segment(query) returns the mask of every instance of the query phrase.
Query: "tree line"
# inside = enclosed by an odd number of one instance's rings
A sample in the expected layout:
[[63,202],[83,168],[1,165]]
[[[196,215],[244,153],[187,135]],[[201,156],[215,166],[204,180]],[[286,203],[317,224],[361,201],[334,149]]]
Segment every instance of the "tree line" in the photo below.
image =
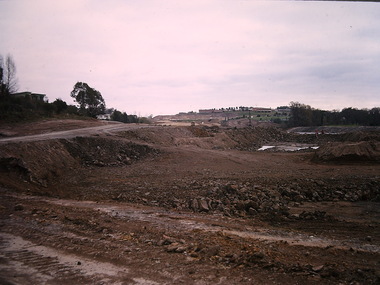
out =
[[38,100],[27,94],[24,96],[13,96],[18,90],[18,80],[16,76],[16,65],[11,55],[4,57],[0,54],[0,120],[12,122],[56,116],[78,116],[95,118],[99,115],[103,114],[108,110],[111,114],[111,120],[119,121],[125,123],[149,122],[146,118],[140,118],[135,115],[130,115],[112,108],[106,109],[105,101],[101,93],[84,82],[76,82],[70,95],[78,105],[69,105],[61,99],[57,99],[51,103],[46,100]]
[[350,125],[373,126],[380,126],[380,107],[375,107],[371,109],[360,109],[349,107],[350,108],[345,108],[340,111],[336,110],[332,111],[327,111],[323,110],[315,109],[307,105],[297,102],[290,102],[290,117],[288,123],[288,127],[305,126],[315,126],[338,125]]
[[74,106],[70,106],[60,99],[55,100],[54,102],[49,104],[48,102],[40,100],[35,100],[29,96],[21,97],[11,96],[18,91],[18,80],[16,76],[16,65],[12,56],[8,54],[5,58],[0,54],[0,120],[5,121],[21,121],[27,119],[32,119],[42,117],[48,117],[57,114],[65,113],[70,114],[76,114],[78,109]]

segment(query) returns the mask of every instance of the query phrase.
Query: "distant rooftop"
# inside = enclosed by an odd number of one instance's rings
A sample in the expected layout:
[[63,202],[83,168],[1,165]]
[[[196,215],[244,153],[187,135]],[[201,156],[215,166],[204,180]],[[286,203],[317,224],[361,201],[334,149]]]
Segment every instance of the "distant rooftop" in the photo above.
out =
[[34,100],[38,100],[43,101],[46,99],[46,94],[36,93],[31,92],[27,91],[22,92],[14,93],[11,95],[17,98],[24,98],[29,97]]

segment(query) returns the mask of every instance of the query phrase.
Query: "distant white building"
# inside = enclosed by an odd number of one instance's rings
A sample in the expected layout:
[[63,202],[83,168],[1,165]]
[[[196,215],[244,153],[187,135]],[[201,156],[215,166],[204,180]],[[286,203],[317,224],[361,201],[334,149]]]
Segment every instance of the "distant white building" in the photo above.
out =
[[269,113],[272,112],[272,109],[270,108],[254,107],[250,107],[248,110],[255,112]]
[[97,115],[97,119],[102,120],[111,120],[111,114],[99,114],[101,115]]

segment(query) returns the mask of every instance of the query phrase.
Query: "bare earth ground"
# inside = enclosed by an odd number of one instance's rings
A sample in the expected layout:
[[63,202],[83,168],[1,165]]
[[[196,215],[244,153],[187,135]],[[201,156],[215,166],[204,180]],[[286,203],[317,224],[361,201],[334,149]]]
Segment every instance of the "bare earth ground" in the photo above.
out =
[[[379,136],[378,132],[366,134],[312,136],[289,134],[271,128],[225,129],[210,127],[123,126],[115,128],[97,121],[46,121],[37,123],[0,127],[4,139],[0,141],[0,284],[378,284],[380,280],[380,193]],[[320,150],[309,149],[295,152],[275,151],[256,151],[260,146],[267,145],[320,146]],[[73,129],[78,129],[74,134],[38,136],[43,133]],[[78,130],[85,127],[100,128],[92,131]],[[4,141],[12,137],[19,137],[22,141]],[[25,140],[24,135],[36,135]]]

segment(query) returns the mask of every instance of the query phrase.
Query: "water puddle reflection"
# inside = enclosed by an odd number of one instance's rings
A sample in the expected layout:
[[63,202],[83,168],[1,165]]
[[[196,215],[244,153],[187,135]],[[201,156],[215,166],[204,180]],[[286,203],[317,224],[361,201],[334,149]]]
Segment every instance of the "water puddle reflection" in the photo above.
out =
[[315,150],[319,148],[319,146],[313,145],[308,145],[302,144],[304,145],[296,144],[288,144],[290,145],[285,144],[283,145],[265,145],[258,149],[258,151],[264,151],[268,150],[277,151],[290,151],[288,152],[304,150],[313,149]]

